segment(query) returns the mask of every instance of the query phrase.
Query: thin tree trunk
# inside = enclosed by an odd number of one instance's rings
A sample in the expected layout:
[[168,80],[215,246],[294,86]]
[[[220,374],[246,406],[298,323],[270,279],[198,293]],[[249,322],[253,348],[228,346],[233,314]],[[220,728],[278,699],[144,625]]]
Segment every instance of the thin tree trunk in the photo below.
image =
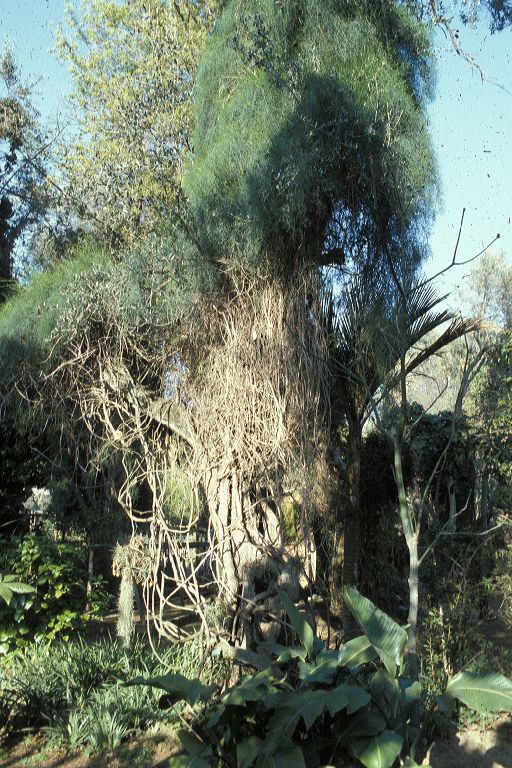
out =
[[418,678],[417,634],[419,583],[418,531],[415,527],[406,493],[402,463],[402,443],[396,440],[394,448],[394,456],[395,478],[398,493],[400,516],[409,554],[409,574],[408,578],[409,590],[408,639],[407,649],[408,651],[409,675],[415,682]]
[[92,584],[94,573],[94,549],[92,544],[89,549],[88,566],[88,575],[86,592],[87,596],[86,607],[87,612],[90,608],[90,602],[92,590]]
[[480,510],[480,517],[482,530],[486,530],[488,526],[489,493],[489,471],[487,465],[484,464],[482,475],[481,493]]
[[455,532],[456,530],[457,505],[456,501],[455,482],[452,476],[449,476],[447,486],[448,490],[449,510],[449,518],[448,523],[447,530],[451,532]]
[[408,643],[407,645],[408,651],[409,675],[414,682],[418,679],[417,633],[419,594],[419,568],[418,545],[418,539],[416,534],[407,539],[409,553],[409,575],[408,579],[409,589],[408,635]]
[[[361,457],[361,426],[356,416],[349,420],[348,443],[347,500],[343,537],[344,547],[342,566],[342,586],[358,586],[358,567],[360,552],[360,479]],[[357,635],[357,625],[350,611],[343,605],[343,626],[346,639]],[[337,553],[336,564],[339,565],[339,553]]]

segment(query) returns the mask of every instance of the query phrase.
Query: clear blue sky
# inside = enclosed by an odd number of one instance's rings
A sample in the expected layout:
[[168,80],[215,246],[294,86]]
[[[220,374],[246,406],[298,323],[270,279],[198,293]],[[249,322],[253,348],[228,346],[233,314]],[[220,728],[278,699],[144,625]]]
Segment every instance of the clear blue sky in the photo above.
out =
[[[491,36],[482,23],[478,29],[461,28],[461,36],[465,49],[471,52],[486,75],[485,79],[454,53],[450,43],[440,34],[435,35],[439,58],[436,97],[429,110],[429,126],[438,162],[443,194],[443,208],[437,219],[431,242],[433,258],[427,269],[436,271],[450,261],[455,248],[462,210],[467,208],[458,253],[458,260],[474,255],[499,232],[502,236],[495,247],[503,249],[512,263],[512,30]],[[462,268],[452,273],[458,280],[469,271]]]
[[22,72],[22,78],[34,86],[35,103],[44,118],[54,117],[62,108],[64,99],[71,87],[71,82],[66,69],[49,50],[53,45],[55,28],[64,21],[64,11],[68,0],[0,0],[0,51],[7,44],[11,44]]
[[[488,78],[482,81],[479,74],[458,57],[440,32],[436,36],[436,48],[439,56],[437,95],[429,110],[429,125],[438,162],[443,194],[443,208],[437,219],[431,240],[432,260],[425,266],[430,274],[446,265],[453,255],[462,209],[466,208],[465,222],[459,247],[459,258],[469,258],[499,232],[502,236],[498,243],[512,262],[512,30],[491,36],[482,22],[475,31],[461,26],[461,39],[466,50],[472,53]],[[63,108],[63,99],[70,87],[70,81],[65,68],[49,53],[56,25],[63,21],[66,0],[0,0],[0,46],[10,40],[22,67],[24,77],[36,84],[36,103],[44,117],[50,117]],[[448,286],[468,273],[468,268],[460,268],[444,280]]]

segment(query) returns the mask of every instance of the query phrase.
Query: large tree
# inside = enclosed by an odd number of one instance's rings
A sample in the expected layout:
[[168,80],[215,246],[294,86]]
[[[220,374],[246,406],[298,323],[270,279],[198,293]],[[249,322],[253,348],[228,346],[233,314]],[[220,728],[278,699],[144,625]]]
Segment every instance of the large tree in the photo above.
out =
[[[423,111],[431,92],[431,64],[429,38],[424,27],[400,3],[291,0],[277,4],[266,0],[247,3],[226,2],[203,56],[196,84],[196,129],[184,185],[190,201],[190,229],[203,259],[219,273],[217,303],[228,305],[229,326],[236,335],[236,316],[244,317],[243,301],[257,308],[263,279],[273,284],[275,313],[267,317],[267,326],[290,328],[289,348],[304,338],[298,328],[316,327],[318,347],[302,346],[319,371],[328,358],[328,338],[323,322],[320,297],[326,266],[340,270],[341,278],[349,269],[381,273],[383,285],[390,281],[390,266],[400,274],[403,264],[413,271],[421,261],[427,229],[435,205],[436,177]],[[235,521],[242,538],[219,546],[231,549],[234,566],[229,591],[240,594],[247,562],[240,559],[244,522],[252,510],[249,490],[264,470],[275,477],[277,457],[281,481],[264,480],[278,506],[280,485],[286,476],[278,444],[266,456],[260,445],[252,449],[257,461],[243,467],[234,447],[241,444],[239,409],[234,409],[235,421],[226,414],[221,424],[224,453],[213,462],[217,472],[206,479],[214,525],[220,542],[225,542]],[[302,500],[308,497],[309,474],[328,438],[332,399],[344,399],[344,414],[348,412],[345,394],[323,385],[330,377],[323,374],[323,382],[309,380],[304,408],[319,403],[312,419],[303,419],[289,407],[287,387],[297,393],[293,375],[274,380],[276,413],[283,409],[281,438],[300,446]],[[243,378],[256,367],[273,383],[275,376],[264,357],[244,355]],[[256,330],[261,320],[253,316],[254,342],[269,344],[269,359],[281,364],[271,346],[276,336]],[[253,424],[265,415],[246,394],[245,410],[252,409],[244,423]],[[258,432],[246,432],[245,443],[256,443]],[[309,289],[293,292],[300,275]],[[295,382],[305,371],[298,355]],[[258,548],[247,548],[251,558],[258,559]],[[223,339],[215,352],[223,359]],[[249,286],[239,275],[251,275]]]
[[38,121],[39,116],[32,103],[30,89],[22,80],[13,52],[7,48],[0,57],[0,298],[5,297],[8,287],[14,276],[14,249],[17,242],[39,220],[46,207],[45,180],[48,149],[51,143],[42,131]]
[[226,259],[254,267],[271,266],[275,273],[287,273],[301,264],[319,265],[374,261],[406,249],[414,259],[434,209],[435,170],[423,109],[431,93],[432,58],[427,31],[402,5],[391,0],[355,2],[300,0],[278,3],[262,0],[246,3],[226,2],[202,60],[196,87],[197,128],[194,134],[194,152],[185,176],[185,187],[189,196],[194,230],[203,251],[211,259]]
[[69,65],[75,88],[71,96],[74,113],[73,139],[63,148],[61,163],[63,190],[61,204],[89,225],[95,226],[101,236],[125,241],[156,229],[174,210],[180,187],[183,157],[189,147],[192,120],[191,95],[197,62],[212,21],[212,1],[172,0],[81,0],[78,12],[68,8],[67,25],[57,33],[57,51]]

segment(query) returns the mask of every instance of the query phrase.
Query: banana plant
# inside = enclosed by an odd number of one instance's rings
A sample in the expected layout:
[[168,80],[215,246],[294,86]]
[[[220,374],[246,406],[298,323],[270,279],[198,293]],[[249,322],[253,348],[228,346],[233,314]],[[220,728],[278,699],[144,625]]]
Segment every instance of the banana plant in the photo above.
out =
[[[277,588],[281,603],[298,642],[294,645],[262,643],[257,652],[237,649],[235,657],[241,665],[256,667],[258,671],[242,676],[238,683],[224,691],[175,674],[146,679],[139,677],[128,684],[153,686],[165,691],[161,702],[173,706],[182,701],[188,708],[187,727],[178,733],[184,752],[170,759],[170,768],[209,768],[223,764],[239,768],[301,768],[306,766],[330,766],[347,754],[367,768],[391,768],[396,765],[414,768],[414,746],[418,738],[418,731],[411,722],[411,709],[421,696],[420,684],[402,677],[407,632],[354,588],[345,589],[345,600],[362,632],[339,650],[327,648],[284,590]],[[512,682],[497,673],[481,675],[463,671],[450,680],[439,706],[449,711],[457,700],[479,711],[512,712]]]

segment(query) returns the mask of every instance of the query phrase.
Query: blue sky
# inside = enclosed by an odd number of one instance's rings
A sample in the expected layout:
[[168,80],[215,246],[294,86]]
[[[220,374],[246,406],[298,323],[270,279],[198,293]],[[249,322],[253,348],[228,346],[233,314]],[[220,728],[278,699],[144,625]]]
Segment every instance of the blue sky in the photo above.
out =
[[[461,27],[461,39],[466,50],[472,53],[486,75],[485,80],[454,52],[449,42],[439,32],[435,39],[438,62],[437,95],[428,112],[429,126],[438,162],[442,188],[443,208],[436,221],[431,240],[432,258],[425,268],[430,273],[438,271],[451,260],[457,238],[462,209],[467,208],[457,256],[461,260],[473,256],[499,232],[501,237],[496,246],[503,248],[512,264],[512,30],[491,36],[483,22],[476,30]],[[63,110],[65,94],[70,90],[70,81],[65,67],[50,54],[55,27],[64,20],[65,0],[0,0],[0,47],[9,41],[13,45],[25,78],[35,84],[36,103],[45,119]],[[454,270],[442,279],[447,287],[460,282],[469,271],[467,267]]]
[[[512,30],[491,36],[482,24],[477,30],[461,28],[461,38],[467,51],[471,52],[487,77],[483,80],[478,72],[453,53],[451,46],[440,33],[436,34],[436,47],[439,55],[436,97],[428,112],[429,126],[438,162],[442,188],[443,208],[436,221],[431,242],[433,258],[428,270],[441,269],[453,256],[463,207],[466,211],[457,259],[470,258],[499,233],[501,237],[495,247],[503,248],[512,264]],[[456,281],[469,271],[467,267],[452,271]]]

